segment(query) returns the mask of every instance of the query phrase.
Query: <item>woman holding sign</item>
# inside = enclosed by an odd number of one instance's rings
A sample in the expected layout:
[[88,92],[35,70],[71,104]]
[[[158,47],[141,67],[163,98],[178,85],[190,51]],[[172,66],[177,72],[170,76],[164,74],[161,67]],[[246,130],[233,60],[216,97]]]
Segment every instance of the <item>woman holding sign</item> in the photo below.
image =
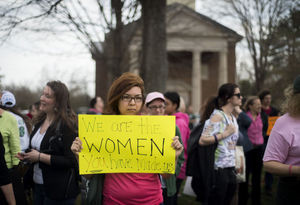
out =
[[263,159],[265,170],[273,174],[279,175],[280,179],[278,185],[276,202],[279,204],[299,204],[300,182],[300,74],[294,82],[293,90],[289,94],[283,108],[286,113],[277,120],[271,132],[270,136]]
[[71,144],[77,135],[77,118],[70,105],[68,88],[61,81],[52,81],[47,83],[40,98],[40,112],[36,119],[37,121],[34,129],[31,135],[30,145],[30,149],[23,153],[18,153],[18,158],[33,164],[34,199],[34,204],[38,204],[42,205],[49,204],[66,204],[70,205],[75,203],[75,199],[79,192],[78,182],[78,165],[76,159],[70,149]]
[[[103,205],[114,204],[123,205],[132,204],[130,205],[139,204],[149,204],[158,205],[163,202],[161,186],[158,174],[140,173],[113,173],[111,174],[105,174],[105,176],[102,194],[103,194]],[[131,73],[125,73],[114,81],[108,92],[107,105],[104,112],[105,114],[116,115],[139,115],[144,104],[144,81],[138,76]],[[78,155],[82,148],[82,143],[80,139],[76,138],[72,145],[71,149],[74,154]],[[182,152],[183,148],[177,137],[175,137],[172,145],[176,152],[176,157]]]

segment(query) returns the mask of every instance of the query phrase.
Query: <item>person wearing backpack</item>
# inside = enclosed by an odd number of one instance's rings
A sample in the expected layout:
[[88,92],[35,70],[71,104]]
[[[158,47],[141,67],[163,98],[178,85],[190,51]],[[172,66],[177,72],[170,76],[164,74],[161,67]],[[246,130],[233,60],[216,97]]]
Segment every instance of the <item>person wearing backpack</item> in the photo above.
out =
[[232,113],[236,106],[240,106],[242,102],[242,98],[239,87],[235,84],[231,83],[226,83],[221,86],[218,91],[218,96],[213,98],[209,101],[204,109],[201,121],[205,123],[199,142],[200,146],[209,146],[216,143],[213,159],[214,157],[214,163],[213,170],[211,170],[212,180],[208,193],[208,199],[207,203],[210,205],[229,205],[235,193],[237,181],[236,181],[235,158],[235,148],[238,137],[238,125],[236,119]]

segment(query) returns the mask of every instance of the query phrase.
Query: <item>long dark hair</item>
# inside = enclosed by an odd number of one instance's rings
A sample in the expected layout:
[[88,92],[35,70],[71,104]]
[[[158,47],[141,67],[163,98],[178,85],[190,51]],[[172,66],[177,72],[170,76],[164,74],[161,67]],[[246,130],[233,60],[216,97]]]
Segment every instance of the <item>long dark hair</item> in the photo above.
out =
[[210,97],[204,107],[202,108],[201,117],[200,123],[204,123],[207,119],[209,119],[214,109],[222,109],[220,108],[228,103],[228,99],[230,99],[234,94],[235,89],[239,87],[236,84],[232,83],[226,83],[221,86],[218,91],[218,96],[214,96]]
[[[118,105],[119,105],[119,101],[124,94],[133,87],[137,86],[141,89],[142,95],[144,100],[145,89],[144,88],[144,82],[141,77],[133,73],[132,73],[127,72],[123,74],[113,82],[108,92],[107,98],[107,102],[105,107],[104,114],[116,114],[116,115],[120,114],[119,108]],[[143,103],[144,105],[144,101],[143,99]]]
[[[50,87],[54,93],[55,103],[55,108],[54,113],[55,111],[55,117],[52,123],[52,124],[55,129],[59,121],[64,124],[68,126],[72,131],[76,131],[77,129],[77,117],[75,113],[72,109],[71,107],[69,93],[68,89],[65,84],[59,81],[51,81],[46,84],[46,85]],[[43,121],[46,117],[46,113],[44,112],[40,112],[35,120],[35,123]]]

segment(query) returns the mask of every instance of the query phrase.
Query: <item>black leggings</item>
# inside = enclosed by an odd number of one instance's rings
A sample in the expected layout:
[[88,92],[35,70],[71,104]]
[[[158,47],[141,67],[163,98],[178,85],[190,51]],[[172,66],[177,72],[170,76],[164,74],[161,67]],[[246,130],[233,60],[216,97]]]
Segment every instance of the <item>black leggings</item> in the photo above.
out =
[[246,158],[246,182],[242,183],[240,183],[239,190],[239,205],[247,205],[247,202],[249,197],[248,192],[249,177],[250,173],[252,175],[251,179],[252,187],[251,196],[251,200],[253,205],[260,205],[261,203],[261,180],[262,164],[263,152],[263,148],[262,146],[258,146],[253,149],[249,151],[245,154]]
[[217,170],[215,170],[215,182],[212,190],[210,194],[209,195],[208,204],[211,205],[220,205],[224,204],[225,205],[229,205],[235,193],[237,184],[236,179],[236,175],[234,166],[229,168],[220,168]]
[[178,194],[180,190],[181,185],[183,181],[183,179],[176,178],[176,192],[174,202],[175,205],[177,205],[178,198]]

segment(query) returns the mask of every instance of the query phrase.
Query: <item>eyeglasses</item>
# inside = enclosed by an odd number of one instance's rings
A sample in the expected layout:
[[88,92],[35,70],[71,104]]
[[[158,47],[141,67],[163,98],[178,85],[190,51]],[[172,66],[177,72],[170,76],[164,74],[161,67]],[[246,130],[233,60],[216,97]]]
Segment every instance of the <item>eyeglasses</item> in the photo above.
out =
[[233,95],[233,96],[239,97],[237,98],[241,98],[241,93],[237,93]]
[[143,101],[143,96],[139,95],[136,96],[124,95],[121,97],[122,101],[127,102],[131,102],[133,100],[136,102],[134,103],[139,103]]
[[163,105],[159,105],[161,106],[149,106],[148,108],[153,111],[159,109],[160,110],[164,110],[165,108],[165,106]]

